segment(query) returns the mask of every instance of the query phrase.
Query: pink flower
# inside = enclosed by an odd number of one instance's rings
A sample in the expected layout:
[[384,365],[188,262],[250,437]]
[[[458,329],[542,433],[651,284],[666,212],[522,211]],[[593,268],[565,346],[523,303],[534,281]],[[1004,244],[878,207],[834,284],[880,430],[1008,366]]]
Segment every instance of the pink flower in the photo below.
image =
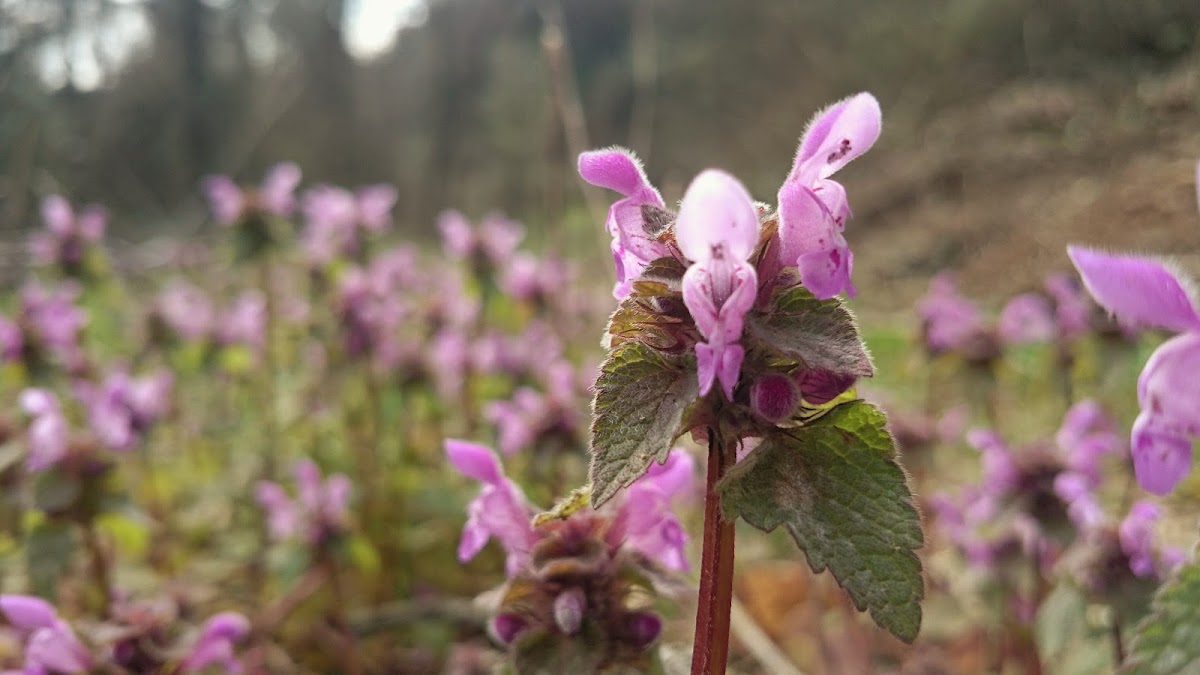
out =
[[65,457],[68,451],[69,429],[66,419],[54,394],[46,390],[30,388],[23,391],[20,397],[21,408],[33,418],[28,430],[28,454],[25,467],[31,472],[43,471],[55,465]]
[[691,263],[683,278],[683,294],[684,302],[706,342],[696,343],[696,353],[701,396],[707,394],[715,380],[720,380],[725,395],[731,401],[745,351],[738,342],[742,334],[745,315],[753,305],[757,291],[757,274],[747,260],[758,242],[759,230],[758,214],[748,192],[734,177],[720,170],[705,170],[693,180],[682,201],[676,227],[676,239],[681,252]]
[[624,542],[670,570],[686,571],[689,567],[686,555],[687,535],[678,519],[670,508],[670,502],[684,493],[692,486],[694,466],[691,456],[684,451],[678,449],[672,451],[664,463],[651,465],[650,469],[627,489],[617,507],[612,526],[607,536],[611,544]]
[[1001,340],[1007,344],[1019,344],[1045,342],[1053,340],[1058,331],[1052,308],[1046,298],[1036,293],[1024,293],[1013,298],[1006,304],[999,318],[998,332]]
[[853,256],[843,235],[845,225],[851,214],[845,188],[829,177],[873,145],[881,132],[881,112],[877,101],[870,93],[861,93],[836,103],[817,114],[810,123],[801,141],[791,171],[778,193],[779,211],[778,255],[781,266],[798,266],[803,285],[818,298],[825,299],[842,292],[852,297],[857,292],[851,280]]
[[1138,396],[1141,412],[1133,426],[1131,448],[1137,478],[1143,488],[1157,494],[1166,494],[1190,471],[1192,459],[1191,438],[1200,435],[1200,380],[1192,374],[1200,371],[1200,321],[1189,283],[1161,262],[1137,256],[1108,254],[1072,245],[1068,251],[1088,290],[1100,305],[1134,327],[1154,327],[1181,333],[1163,344],[1153,353],[1143,370],[1138,383]]
[[170,282],[158,296],[156,305],[157,313],[164,323],[186,340],[193,341],[204,339],[212,333],[215,322],[215,312],[212,302],[201,289],[181,279],[175,279]]
[[923,323],[923,332],[927,349],[935,354],[964,348],[974,338],[985,330],[983,317],[973,303],[959,293],[952,276],[944,272],[932,277],[927,294],[918,301],[917,312]]
[[[294,193],[301,180],[301,171],[295,163],[285,162],[274,165],[268,170],[259,189],[256,194],[258,206],[268,213],[289,218],[295,211],[295,198]],[[238,221],[253,202],[247,198],[246,192],[227,176],[216,175],[207,177],[202,181],[202,187],[208,200],[215,219],[222,225],[232,225]]]
[[199,636],[182,662],[180,668],[183,673],[199,672],[210,666],[219,665],[223,672],[233,675],[237,675],[243,672],[242,664],[234,656],[234,645],[250,633],[250,622],[241,614],[234,612],[225,612],[213,616],[204,625]]
[[51,195],[42,202],[42,216],[46,227],[32,236],[30,242],[30,250],[35,260],[41,264],[75,265],[82,262],[88,245],[98,243],[103,236],[106,226],[107,214],[103,208],[95,205],[88,206],[77,215],[67,200],[60,195]]
[[78,639],[69,625],[59,617],[52,606],[37,597],[17,595],[0,595],[0,610],[11,624],[21,632],[25,639],[24,669],[26,674],[55,673],[88,673],[93,665],[93,659],[89,651]]
[[458,550],[459,562],[469,561],[480,551],[490,538],[495,537],[507,553],[506,572],[511,577],[524,565],[537,538],[530,521],[536,511],[519,487],[505,476],[498,459],[487,447],[461,440],[447,439],[445,445],[447,455],[452,465],[461,473],[482,483],[484,488],[467,506],[468,520],[463,530]]
[[619,299],[629,294],[633,282],[649,262],[670,254],[669,247],[657,239],[654,226],[648,228],[643,208],[647,206],[662,209],[665,205],[659,192],[650,184],[640,163],[633,153],[622,148],[614,147],[582,153],[578,159],[578,170],[584,181],[617,192],[623,196],[610,206],[605,227],[613,238],[611,248],[617,273],[617,280],[613,295]]
[[256,487],[256,498],[267,513],[269,530],[273,539],[283,541],[302,534],[310,544],[318,544],[329,538],[344,533],[349,527],[348,505],[351,488],[350,479],[341,473],[333,474],[323,480],[318,466],[310,460],[304,459],[297,462],[293,468],[297,488],[295,500],[289,498],[285,489],[279,484],[269,481],[260,481]]

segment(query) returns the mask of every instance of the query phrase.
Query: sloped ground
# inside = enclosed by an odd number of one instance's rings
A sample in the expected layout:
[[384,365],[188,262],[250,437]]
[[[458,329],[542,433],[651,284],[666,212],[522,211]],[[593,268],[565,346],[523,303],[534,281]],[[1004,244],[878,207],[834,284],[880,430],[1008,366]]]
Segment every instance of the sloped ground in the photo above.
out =
[[1069,267],[1064,248],[1069,243],[1087,243],[1110,248],[1173,254],[1187,267],[1200,272],[1200,225],[1195,182],[1200,146],[1200,70],[1193,66],[1144,80],[1133,90],[1101,91],[1051,83],[1022,83],[996,91],[992,96],[930,119],[897,140],[886,138],[877,150],[845,173],[856,214],[846,233],[855,253],[855,277],[861,297],[853,303],[867,319],[902,318],[925,289],[931,275],[943,269],[956,270],[967,295],[999,300],[1013,293],[1038,288],[1046,272]]

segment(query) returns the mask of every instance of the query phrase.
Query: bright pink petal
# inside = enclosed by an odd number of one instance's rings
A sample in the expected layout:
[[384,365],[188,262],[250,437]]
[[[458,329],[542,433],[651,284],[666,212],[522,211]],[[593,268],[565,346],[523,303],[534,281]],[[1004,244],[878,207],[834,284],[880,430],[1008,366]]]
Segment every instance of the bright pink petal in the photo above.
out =
[[1138,398],[1142,410],[1162,417],[1175,426],[1192,434],[1200,435],[1200,376],[1200,333],[1187,333],[1172,338],[1160,345],[1151,356],[1143,370],[1138,382]]
[[275,165],[269,169],[262,184],[261,197],[265,208],[274,214],[286,217],[292,215],[295,207],[295,200],[294,193],[301,180],[301,170],[296,164],[289,162],[284,162]]
[[1068,253],[1082,277],[1086,287],[1099,304],[1122,320],[1138,327],[1157,327],[1181,332],[1200,329],[1200,319],[1188,288],[1180,278],[1161,262],[1140,256],[1108,254],[1097,250],[1070,245]]
[[699,388],[699,395],[706,396],[716,379],[719,355],[715,355],[713,350],[707,343],[697,343],[695,347],[697,359],[697,364]]
[[39,628],[47,628],[53,626],[57,618],[56,611],[52,605],[39,597],[20,595],[0,595],[0,610],[5,616],[9,623],[18,630],[30,632]]
[[817,179],[826,178],[869,149],[877,139],[881,130],[881,112],[879,104],[873,95],[863,92],[833,104],[817,114],[810,123],[799,146],[789,179],[798,178],[806,185],[812,185]]
[[78,217],[77,225],[80,236],[86,241],[97,242],[103,237],[107,221],[107,211],[102,207],[93,205],[84,208]]
[[683,491],[694,481],[694,461],[689,453],[684,450],[678,448],[671,451],[666,461],[661,464],[653,463],[644,475],[633,484],[651,484],[668,496],[673,496]]
[[698,175],[688,188],[682,201],[676,223],[676,240],[683,254],[691,261],[704,262],[722,254],[735,261],[745,261],[758,243],[759,225],[757,211],[747,189],[730,174],[710,168]]
[[360,188],[357,192],[358,211],[361,223],[368,229],[374,231],[381,231],[389,226],[391,222],[391,211],[398,199],[398,192],[394,186],[386,184],[378,184]]
[[1131,449],[1136,478],[1143,489],[1155,494],[1165,495],[1190,472],[1192,460],[1192,444],[1189,438],[1168,426],[1162,425],[1161,421],[1144,412],[1139,415],[1132,428]]
[[578,170],[581,177],[587,182],[597,186],[612,190],[628,197],[644,191],[649,191],[658,194],[648,180],[640,163],[632,152],[623,148],[615,147],[581,153],[578,159]]
[[73,228],[75,218],[73,210],[69,202],[62,196],[57,194],[46,197],[43,201],[41,207],[41,215],[47,229],[57,235],[62,236],[69,234]]
[[1036,293],[1024,293],[1013,298],[1006,304],[1000,315],[998,330],[1001,340],[1007,344],[1023,344],[1049,341],[1055,337],[1057,330],[1053,311],[1047,299]]
[[489,485],[500,485],[504,479],[504,474],[496,455],[487,447],[466,441],[455,439],[446,439],[445,446],[447,455],[451,463],[460,473]]
[[744,348],[738,344],[725,345],[720,356],[720,363],[717,377],[720,381],[727,399],[733,401],[733,391],[739,379],[740,370],[744,357]]
[[842,241],[830,249],[801,255],[797,262],[802,284],[818,299],[827,299],[844,292],[848,297],[856,296],[856,288],[851,279],[853,264],[853,254],[839,233],[837,236]]
[[220,175],[206,177],[202,183],[203,190],[208,200],[214,217],[220,224],[231,225],[239,218],[244,207],[245,200],[242,190],[229,177]]

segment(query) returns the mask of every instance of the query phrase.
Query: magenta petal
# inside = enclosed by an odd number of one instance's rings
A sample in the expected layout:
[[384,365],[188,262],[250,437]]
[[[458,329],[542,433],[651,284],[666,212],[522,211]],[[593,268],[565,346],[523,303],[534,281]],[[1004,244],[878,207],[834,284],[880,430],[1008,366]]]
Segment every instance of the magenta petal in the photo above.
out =
[[852,273],[853,255],[843,239],[835,248],[802,255],[797,261],[802,283],[817,299],[829,299],[843,292],[852,297],[856,294],[856,290],[850,278]]
[[837,102],[816,114],[810,123],[801,141],[789,178],[798,177],[804,184],[812,184],[816,179],[826,178],[869,149],[879,137],[881,130],[881,112],[879,104],[873,95],[863,92]]
[[39,628],[47,628],[53,626],[58,617],[52,605],[39,597],[20,595],[0,595],[0,610],[14,627],[22,631],[32,631]]
[[494,617],[491,623],[492,630],[501,643],[508,645],[516,638],[518,634],[526,628],[528,624],[521,616],[510,613],[502,613]]
[[1181,432],[1193,435],[1200,434],[1200,378],[1195,377],[1200,370],[1200,333],[1187,333],[1171,338],[1156,349],[1143,369],[1138,382],[1138,400],[1143,411],[1152,411]]
[[1122,320],[1138,327],[1157,327],[1181,332],[1200,329],[1200,320],[1188,288],[1182,279],[1160,261],[1132,255],[1114,255],[1078,246],[1069,246],[1068,253],[1082,277],[1086,287],[1099,304]]
[[640,163],[632,152],[623,148],[615,147],[606,149],[582,152],[578,159],[578,170],[581,177],[587,182],[597,186],[612,190],[628,197],[644,189],[654,190],[648,180]]
[[745,261],[758,243],[759,229],[758,214],[748,191],[737,179],[723,171],[711,169],[702,172],[690,184],[681,203],[676,223],[676,240],[682,253],[691,261],[703,262],[715,257],[713,251],[722,250],[726,256],[737,262]]
[[41,210],[42,218],[48,230],[60,236],[69,234],[75,221],[73,209],[67,199],[60,195],[55,194],[47,197],[42,201]]
[[1131,450],[1137,480],[1144,489],[1155,494],[1166,494],[1190,472],[1192,460],[1192,443],[1186,436],[1162,426],[1146,411],[1137,417],[1132,429]]
[[738,344],[724,345],[720,359],[720,365],[717,376],[721,383],[727,399],[733,401],[733,391],[739,379],[740,370],[744,357],[744,348]]
[[380,231],[386,228],[391,222],[391,211],[397,202],[398,192],[394,186],[386,184],[377,184],[360,188],[357,193],[358,210],[361,223],[369,230]]
[[267,173],[262,184],[261,197],[265,208],[274,214],[286,217],[292,215],[295,207],[294,192],[301,180],[301,170],[296,164],[289,162],[282,162],[270,168]]
[[1000,315],[998,330],[1000,338],[1005,344],[1020,344],[1052,341],[1057,331],[1054,314],[1049,302],[1046,298],[1036,293],[1024,293],[1013,298],[1006,304]]
[[37,629],[30,637],[26,646],[26,663],[42,667],[57,673],[87,673],[92,665],[91,656],[71,630],[64,622],[59,621],[52,627]]
[[658,488],[665,495],[670,497],[684,490],[692,483],[694,474],[694,460],[688,452],[680,448],[676,448],[670,452],[666,461],[662,464],[652,463],[647,472],[634,484],[651,484]]
[[202,188],[208,200],[215,219],[220,223],[226,225],[233,224],[241,214],[244,204],[244,196],[242,190],[229,177],[220,175],[206,177],[202,183]]
[[488,485],[499,485],[505,478],[497,456],[488,448],[481,445],[457,439],[446,439],[445,448],[449,459],[453,466],[461,473]]

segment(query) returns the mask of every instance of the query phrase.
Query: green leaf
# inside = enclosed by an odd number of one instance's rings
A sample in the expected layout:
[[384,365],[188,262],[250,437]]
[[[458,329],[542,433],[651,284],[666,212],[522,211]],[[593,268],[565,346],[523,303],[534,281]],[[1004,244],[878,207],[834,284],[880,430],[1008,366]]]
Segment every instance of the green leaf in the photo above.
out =
[[694,370],[671,362],[649,347],[638,342],[627,342],[615,349],[604,363],[597,381],[590,447],[592,458],[590,473],[592,487],[591,504],[598,507],[646,472],[652,461],[664,462],[676,437],[685,411],[698,397],[698,383]]
[[1200,672],[1200,565],[1190,564],[1179,569],[1173,578],[1160,589],[1154,600],[1152,613],[1138,626],[1123,673],[1142,675],[1162,675]]
[[38,508],[49,514],[61,513],[71,507],[79,498],[82,492],[82,486],[80,480],[77,476],[59,471],[55,469],[51,469],[38,474],[34,482],[33,492],[34,502]]
[[888,433],[884,414],[868,403],[857,401],[838,406],[808,426],[792,430],[779,430],[734,467],[717,486],[726,518],[740,517],[765,532],[784,524],[805,554],[814,573],[829,569],[860,610],[869,610],[875,622],[906,642],[913,642],[919,630],[922,613],[920,603],[924,594],[921,564],[914,551],[923,545],[921,525],[904,472],[895,460],[894,441]]
[[863,377],[873,376],[874,369],[871,359],[860,337],[853,315],[837,298],[818,300],[803,286],[795,286],[782,292],[774,298],[774,307],[766,315],[748,317],[746,332],[762,348],[802,362],[810,368]]
[[75,548],[75,539],[69,526],[61,523],[41,522],[30,531],[26,540],[26,559],[28,576],[34,593],[45,598],[53,597],[57,589],[58,583],[69,567]]

